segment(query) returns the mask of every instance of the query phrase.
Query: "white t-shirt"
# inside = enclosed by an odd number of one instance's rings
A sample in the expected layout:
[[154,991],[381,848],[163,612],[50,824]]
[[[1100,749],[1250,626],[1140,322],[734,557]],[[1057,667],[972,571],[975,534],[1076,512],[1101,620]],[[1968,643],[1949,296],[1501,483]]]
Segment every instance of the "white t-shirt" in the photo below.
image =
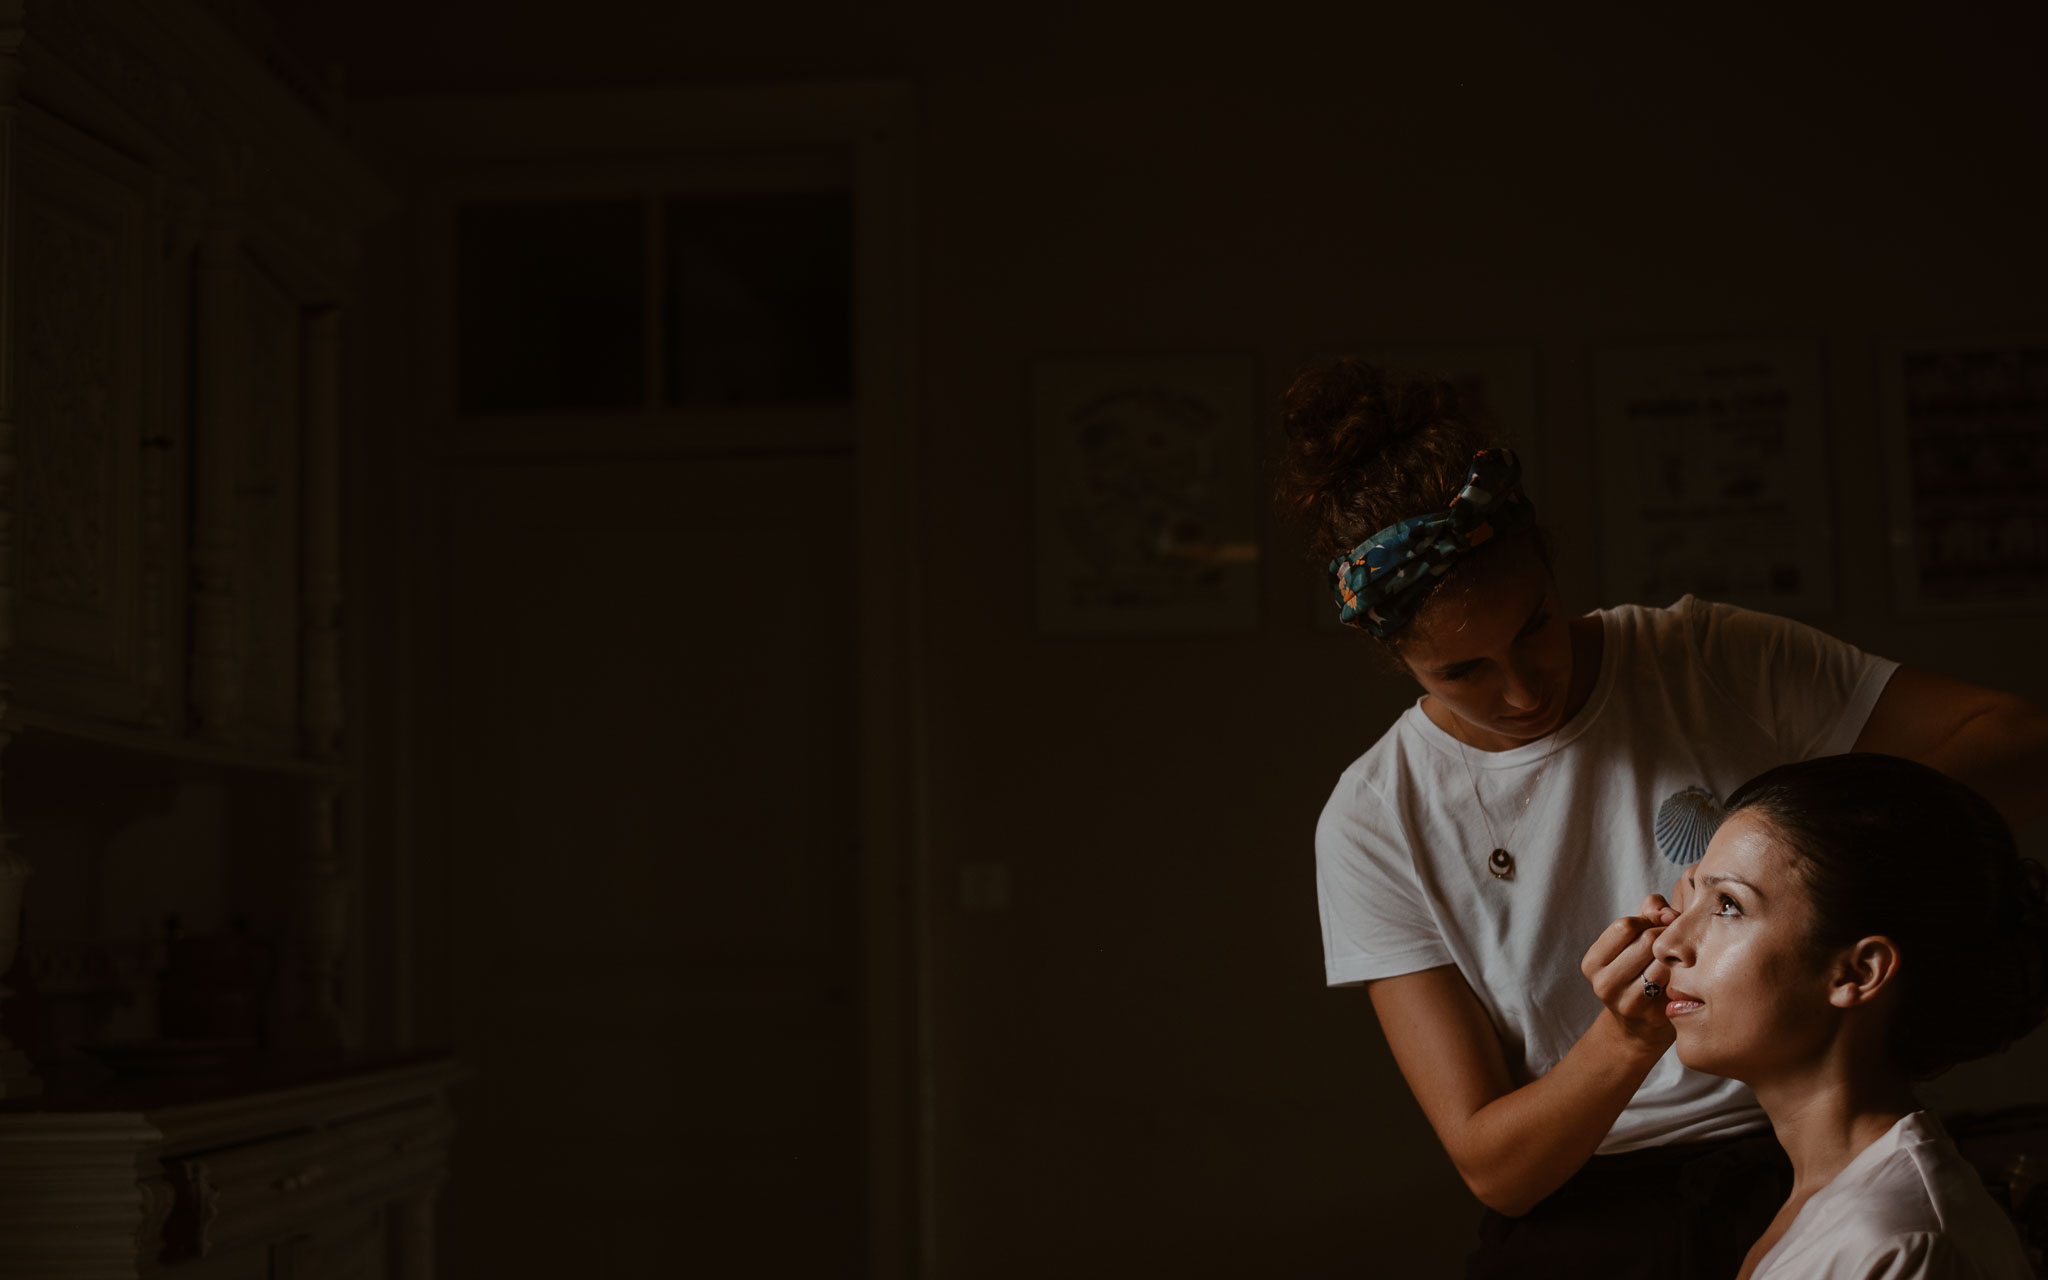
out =
[[1935,1118],[1925,1111],[1908,1114],[1856,1157],[1801,1208],[1789,1230],[1760,1261],[1750,1280],[2034,1280],[2017,1232]]
[[[1455,964],[1489,1014],[1519,1084],[1547,1073],[1591,1025],[1601,1006],[1578,968],[1581,956],[1613,918],[1636,911],[1646,895],[1667,892],[1703,846],[1676,838],[1701,791],[1716,805],[1741,783],[1776,764],[1849,750],[1895,667],[1800,623],[1685,597],[1668,609],[1628,606],[1602,612],[1602,665],[1588,701],[1569,723],[1541,740],[1500,753],[1465,748],[1413,706],[1342,776],[1320,818],[1315,846],[1327,982],[1337,986]],[[1598,1148],[1604,1153],[1740,1133],[1765,1123],[1744,1085],[1692,1072],[1667,1052]],[[1497,843],[1515,855],[1514,877],[1496,880],[1486,863]],[[1668,855],[1659,850],[1659,807],[1667,807]]]

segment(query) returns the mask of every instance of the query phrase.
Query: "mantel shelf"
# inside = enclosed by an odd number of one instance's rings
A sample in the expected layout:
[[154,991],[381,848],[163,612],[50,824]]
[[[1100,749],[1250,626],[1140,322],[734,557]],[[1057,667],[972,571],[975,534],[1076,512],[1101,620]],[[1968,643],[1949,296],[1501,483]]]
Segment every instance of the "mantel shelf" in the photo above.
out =
[[345,772],[339,763],[298,759],[175,737],[169,734],[97,721],[89,718],[18,707],[0,715],[0,731],[15,736],[44,734],[157,759],[235,771],[341,782]]
[[234,1137],[217,1132],[246,1125],[248,1118],[340,1092],[375,1096],[378,1090],[442,1089],[474,1074],[443,1051],[367,1054],[268,1051],[233,1066],[205,1072],[121,1075],[69,1058],[45,1064],[46,1092],[31,1098],[0,1102],[0,1117],[45,1113],[174,1113],[181,1127],[226,1142]]

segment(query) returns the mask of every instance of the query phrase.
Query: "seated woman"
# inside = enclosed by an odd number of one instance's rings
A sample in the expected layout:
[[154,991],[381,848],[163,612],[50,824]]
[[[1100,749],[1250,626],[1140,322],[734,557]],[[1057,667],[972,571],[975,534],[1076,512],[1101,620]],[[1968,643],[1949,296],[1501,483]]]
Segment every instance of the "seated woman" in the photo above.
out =
[[2048,878],[2039,864],[2020,858],[2006,823],[1975,792],[1926,766],[1890,756],[1852,753],[1773,768],[1731,795],[1727,816],[1686,882],[1684,909],[1657,940],[1644,991],[1663,999],[1686,1066],[1749,1084],[1793,1163],[1793,1192],[1746,1257],[1740,1276],[1754,1280],[1945,1277],[2032,1280],[2017,1233],[1935,1119],[1914,1100],[1911,1082],[2005,1047],[2041,1022],[2048,1000]]

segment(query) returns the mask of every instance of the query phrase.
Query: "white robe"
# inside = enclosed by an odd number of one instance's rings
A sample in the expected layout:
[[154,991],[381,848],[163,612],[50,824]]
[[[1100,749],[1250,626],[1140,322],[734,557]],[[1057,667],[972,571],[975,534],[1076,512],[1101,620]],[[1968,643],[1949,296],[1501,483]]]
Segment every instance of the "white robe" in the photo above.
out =
[[1909,1114],[1858,1155],[1802,1207],[1788,1231],[1761,1260],[1750,1280],[2034,1280],[2015,1228],[1933,1115],[1923,1111]]

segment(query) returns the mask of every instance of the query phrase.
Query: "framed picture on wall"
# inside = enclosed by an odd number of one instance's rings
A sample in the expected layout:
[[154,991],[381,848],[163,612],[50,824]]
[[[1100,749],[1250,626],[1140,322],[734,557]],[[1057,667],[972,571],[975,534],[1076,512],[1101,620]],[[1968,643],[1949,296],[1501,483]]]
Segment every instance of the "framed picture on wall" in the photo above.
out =
[[1893,345],[1880,360],[1883,422],[1889,487],[1888,532],[1892,553],[1895,606],[1905,614],[2048,607],[2048,336]]
[[1036,458],[1036,613],[1039,630],[1052,634],[1249,629],[1258,623],[1255,444],[1257,435],[1256,366],[1248,356],[1164,356],[1041,360],[1031,370],[1031,399]]
[[1808,618],[1829,615],[1836,607],[1835,542],[1825,452],[1822,357],[1816,342],[1757,342],[1616,348],[1595,352],[1593,405],[1599,466],[1604,601],[1664,604],[1688,594],[1775,613]]
[[[1352,354],[1398,376],[1436,376],[1449,380],[1495,424],[1522,461],[1524,486],[1542,508],[1542,453],[1538,433],[1535,354],[1532,349],[1515,347],[1396,344],[1371,345],[1348,351],[1326,353],[1320,360]],[[1303,569],[1312,615],[1319,629],[1340,632],[1349,630],[1337,621],[1337,608],[1323,568],[1310,564]]]

